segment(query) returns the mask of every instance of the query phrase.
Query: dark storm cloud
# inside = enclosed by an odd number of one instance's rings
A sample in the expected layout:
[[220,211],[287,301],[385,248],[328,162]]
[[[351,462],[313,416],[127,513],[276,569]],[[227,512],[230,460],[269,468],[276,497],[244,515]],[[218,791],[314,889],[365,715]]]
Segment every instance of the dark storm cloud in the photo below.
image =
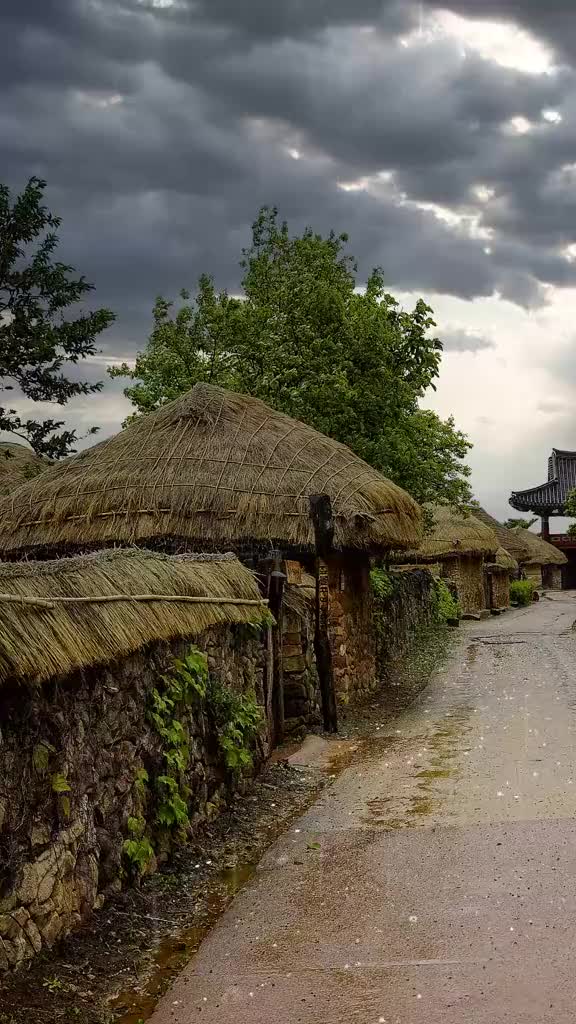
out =
[[458,328],[448,328],[439,332],[440,337],[445,351],[478,353],[479,351],[488,350],[495,348],[495,342],[491,339],[479,333]]
[[[198,0],[166,6],[147,0],[34,0],[1,8],[3,60],[0,66],[0,137],[2,141],[2,179],[19,188],[32,173],[48,178],[50,205],[63,216],[62,254],[97,284],[97,299],[119,311],[119,319],[106,344],[124,352],[144,343],[153,296],[192,286],[200,271],[213,272],[219,285],[238,289],[240,248],[248,242],[250,223],[261,204],[276,204],[295,230],[310,222],[320,230],[347,230],[363,276],[376,263],[383,265],[390,286],[407,290],[448,292],[466,298],[497,293],[529,307],[542,301],[544,284],[574,284],[576,269],[559,251],[576,239],[570,178],[559,168],[574,159],[575,85],[570,68],[551,75],[528,76],[470,55],[465,61],[456,46],[442,38],[428,45],[401,46],[397,34],[416,24],[418,5],[390,0],[283,0]],[[516,137],[504,127],[516,116],[536,125],[530,134]],[[559,126],[541,121],[545,108],[562,109],[565,118]],[[490,197],[481,203],[474,191],[478,183],[491,188]],[[468,219],[448,222],[445,213],[456,210]],[[362,178],[366,189],[341,189]]]

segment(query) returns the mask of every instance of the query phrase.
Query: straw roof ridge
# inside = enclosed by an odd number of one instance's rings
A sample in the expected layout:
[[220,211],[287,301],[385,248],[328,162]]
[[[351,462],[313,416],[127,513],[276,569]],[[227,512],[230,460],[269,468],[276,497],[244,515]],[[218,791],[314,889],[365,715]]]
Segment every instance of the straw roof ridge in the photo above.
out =
[[490,569],[506,570],[514,572],[518,569],[518,563],[505,548],[499,547],[497,551],[493,562],[488,563],[487,568]]
[[425,535],[418,550],[408,552],[406,556],[400,556],[404,562],[409,558],[417,562],[433,562],[442,558],[459,556],[494,556],[499,546],[497,537],[493,530],[478,519],[467,510],[456,509],[449,506],[428,504],[424,507],[432,514],[433,524],[431,531]]
[[418,545],[422,532],[421,509],[407,493],[380,474],[344,445],[246,395],[236,394],[208,384],[198,384],[184,396],[129,425],[125,430],[49,470],[0,502],[0,549],[11,552],[63,546],[82,548],[112,544],[150,544],[161,538],[179,538],[198,546],[229,547],[244,542],[311,550],[315,541],[308,498],[326,492],[331,498],[335,523],[334,544],[337,549],[387,550]]
[[564,553],[532,532],[521,527],[515,527],[511,532],[518,536],[527,550],[527,555],[520,560],[521,564],[526,565],[562,565],[567,564],[568,560]]
[[522,539],[511,529],[506,528],[483,508],[479,506],[470,509],[473,516],[478,519],[491,529],[497,536],[500,546],[504,548],[518,563],[528,556],[528,550]]
[[0,563],[0,686],[10,680],[39,683],[128,655],[152,643],[196,636],[213,625],[263,622],[268,614],[253,574],[235,558],[201,558],[161,555],[143,550],[117,549],[50,562]]
[[167,567],[180,563],[211,563],[230,562],[240,564],[235,554],[231,552],[217,553],[189,552],[172,555],[136,547],[128,548],[117,547],[79,554],[74,556],[40,561],[28,560],[0,563],[0,590],[3,579],[33,576],[67,575],[71,573],[89,569],[93,566],[99,567],[118,561],[128,566],[131,560],[140,565],[148,561],[162,563]]
[[34,478],[49,467],[51,463],[48,459],[42,458],[31,449],[20,443],[12,442],[0,442],[0,495],[7,495],[25,482]]

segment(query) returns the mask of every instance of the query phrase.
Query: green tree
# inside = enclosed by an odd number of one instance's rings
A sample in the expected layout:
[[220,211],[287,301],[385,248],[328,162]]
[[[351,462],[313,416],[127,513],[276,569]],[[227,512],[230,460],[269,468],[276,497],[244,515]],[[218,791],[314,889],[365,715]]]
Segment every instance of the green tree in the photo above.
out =
[[[72,319],[64,319],[65,310],[81,301],[92,288],[83,277],[73,277],[74,269],[53,259],[58,242],[56,231],[61,221],[42,204],[45,182],[33,176],[13,203],[8,186],[0,185],[0,392],[19,391],[25,398],[40,402],[54,402],[62,406],[73,397],[99,391],[102,385],[68,379],[63,371],[65,363],[75,363],[96,352],[95,337],[113,322],[114,314],[104,309],[81,314]],[[2,406],[0,410],[0,429],[26,440],[38,454],[59,458],[72,451],[77,438],[75,431],[63,430],[64,421],[50,418],[42,421],[21,418],[16,409]]]
[[[576,490],[569,491],[569,493],[564,504],[564,512],[567,517],[576,517]],[[576,522],[569,525],[567,532],[570,536],[576,536]]]
[[238,299],[216,293],[210,279],[201,278],[194,304],[185,303],[175,315],[164,298],[156,301],[153,331],[146,350],[138,356],[133,370],[126,366],[110,369],[111,376],[128,376],[132,382],[125,392],[140,413],[156,408],[204,379],[260,398],[279,410],[304,421],[349,446],[364,459],[422,500],[461,504],[469,500],[468,471],[463,461],[471,445],[450,419],[443,422],[435,413],[420,408],[420,402],[439,374],[442,346],[430,331],[435,327],[431,309],[420,299],[409,313],[385,290],[382,270],[374,269],[363,292],[356,292],[356,265],[345,249],[348,236],[332,234],[325,238],[309,229],[293,237],[273,209],[264,208],[253,226],[252,245],[242,253],[244,298]]
[[530,519],[510,517],[503,524],[504,528],[511,529],[518,527],[525,529],[529,529],[537,520],[536,516]]
[[138,355],[133,370],[126,363],[108,369],[111,377],[128,377],[135,382],[123,392],[137,408],[136,415],[148,412],[174,399],[201,380],[229,387],[236,386],[234,347],[236,332],[241,329],[242,303],[237,299],[229,298],[225,292],[216,294],[212,280],[204,274],[199,280],[197,296],[190,302],[190,294],[185,289],[180,292],[182,306],[172,315],[173,304],[161,297],[157,298],[153,311],[153,328],[146,350]]

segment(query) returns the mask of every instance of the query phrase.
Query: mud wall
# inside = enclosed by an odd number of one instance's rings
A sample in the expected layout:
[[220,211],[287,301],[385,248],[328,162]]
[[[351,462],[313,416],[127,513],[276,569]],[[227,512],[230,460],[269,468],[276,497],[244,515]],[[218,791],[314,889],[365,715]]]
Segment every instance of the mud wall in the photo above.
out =
[[[125,840],[135,838],[133,820],[143,821],[155,852],[144,867],[147,872],[168,856],[178,830],[157,826],[158,798],[154,790],[155,780],[166,771],[166,747],[150,720],[150,699],[163,674],[170,672],[175,655],[182,655],[188,644],[159,645],[117,663],[32,690],[22,685],[0,691],[0,971],[15,967],[68,933],[111,894],[129,882],[135,865],[126,861]],[[189,828],[215,813],[241,783],[226,763],[213,719],[200,698],[177,712],[189,736],[189,760],[181,781],[188,809]],[[207,655],[211,677],[226,687],[243,692],[254,692],[259,703],[264,704],[265,646],[262,636],[245,626],[215,627],[193,640]],[[252,745],[254,765],[258,765],[269,751],[265,717]]]
[[442,577],[452,582],[456,590],[463,615],[474,615],[482,611],[486,606],[483,571],[483,562],[482,557],[464,556],[445,559],[441,564],[441,571]]

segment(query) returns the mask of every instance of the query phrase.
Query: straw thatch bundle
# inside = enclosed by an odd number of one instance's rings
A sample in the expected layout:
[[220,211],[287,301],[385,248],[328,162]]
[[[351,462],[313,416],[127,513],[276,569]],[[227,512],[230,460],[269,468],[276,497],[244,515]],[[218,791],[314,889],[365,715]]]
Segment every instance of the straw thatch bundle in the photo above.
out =
[[494,560],[487,565],[488,569],[506,570],[510,572],[516,572],[518,569],[518,563],[504,547],[500,547],[497,551]]
[[303,618],[309,615],[311,610],[314,606],[316,597],[316,583],[314,577],[306,572],[302,572],[300,581],[287,583],[284,590],[284,603],[287,608]]
[[495,533],[502,548],[509,553],[518,563],[528,556],[528,550],[521,537],[516,535],[515,531],[505,527],[481,507],[475,507],[470,510],[475,518],[481,521]]
[[225,547],[248,541],[309,550],[315,542],[308,504],[311,494],[327,493],[331,497],[335,520],[335,547],[382,550],[415,546],[422,533],[420,508],[408,494],[375,471],[345,447],[304,424],[276,412],[258,400],[201,383],[184,396],[130,425],[122,432],[50,470],[0,503],[0,550],[10,551],[71,545],[75,548],[149,542],[174,537],[191,545]]
[[449,557],[460,556],[476,556],[487,557],[494,556],[499,546],[497,537],[491,529],[472,515],[446,506],[426,506],[432,516],[433,524],[431,531],[425,535],[418,550],[400,556],[400,560],[418,563],[435,562]]
[[0,447],[0,495],[6,495],[10,494],[23,483],[34,478],[50,466],[50,462],[22,444],[10,442],[1,442]]
[[171,557],[142,550],[113,550],[54,561],[0,564],[0,685],[10,679],[39,683],[124,656],[152,642],[196,635],[211,626],[222,623],[262,622],[267,614],[254,577],[233,555],[215,556],[184,555]]
[[549,565],[556,565],[558,566],[566,564],[568,560],[565,554],[555,547],[542,539],[530,531],[516,526],[511,532],[516,535],[527,550],[527,554],[519,560],[522,565],[530,566]]

